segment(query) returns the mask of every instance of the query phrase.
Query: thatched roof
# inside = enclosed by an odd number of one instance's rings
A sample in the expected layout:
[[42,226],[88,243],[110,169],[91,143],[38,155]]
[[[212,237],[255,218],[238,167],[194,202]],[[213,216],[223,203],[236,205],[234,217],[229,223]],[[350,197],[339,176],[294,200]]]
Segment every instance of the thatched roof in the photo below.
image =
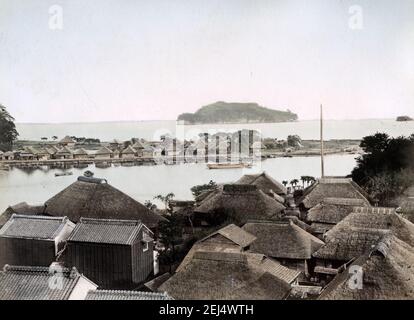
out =
[[144,284],[146,288],[147,288],[153,292],[157,292],[159,287],[172,276],[170,273],[166,272],[166,273],[159,275],[153,279],[149,281]]
[[146,147],[146,145],[142,142],[138,140],[131,146],[136,150],[139,149],[145,149]]
[[365,253],[351,264],[350,268],[357,267],[362,267],[362,287],[353,289],[349,286],[350,277],[354,274],[349,272],[349,268],[344,271],[335,277],[333,281],[326,287],[319,298],[325,300],[374,300],[379,299],[383,300],[400,299],[414,299],[414,248],[396,237],[391,235],[382,238],[373,249]]
[[367,199],[366,193],[354,182],[350,179],[346,178],[323,178],[316,181],[316,182],[304,190],[302,197],[298,199],[297,204],[301,204],[306,208],[311,208],[318,204],[326,198],[352,198],[361,199],[369,203]]
[[113,153],[113,151],[108,148],[104,146],[102,147],[94,153],[96,154],[94,155],[106,155],[110,154],[109,155]]
[[228,184],[223,186],[222,190],[218,189],[205,198],[194,210],[194,212],[205,213],[210,213],[220,211],[225,211],[234,214],[243,220],[250,219],[264,219],[280,217],[281,213],[285,208],[281,203],[265,194],[254,185],[244,185]]
[[77,149],[72,153],[75,155],[83,155],[87,156],[88,154],[88,152],[83,148],[79,148],[81,149]]
[[259,174],[243,175],[239,180],[234,183],[239,184],[249,184],[256,185],[258,189],[262,190],[264,193],[268,194],[273,192],[279,195],[285,195],[287,192],[286,187],[282,184],[274,179],[265,172]]
[[59,143],[74,143],[75,141],[69,136],[65,136],[64,138],[59,141]]
[[309,210],[307,214],[307,220],[311,222],[327,223],[332,224],[337,224],[349,214],[353,211],[354,207],[366,206],[370,206],[368,201],[362,199],[350,198],[325,198],[318,204]]
[[314,253],[314,257],[323,259],[344,261],[348,261],[361,255],[372,248],[383,236],[391,233],[401,240],[406,242],[410,245],[414,246],[414,224],[395,213],[395,209],[391,208],[374,208],[365,207],[363,208],[356,208],[354,212],[349,215],[325,234],[325,245]]
[[135,154],[136,152],[136,151],[132,146],[128,146],[128,147],[124,149],[121,153],[124,154]]
[[195,243],[183,260],[180,265],[176,271],[178,272],[184,268],[191,260],[196,252],[201,251],[226,252],[241,252],[253,242],[256,238],[256,237],[233,224],[227,226],[218,230]]
[[289,284],[262,268],[253,263],[249,263],[247,255],[238,253],[212,252],[206,252],[200,251],[195,254],[193,258],[187,266],[160,286],[159,290],[167,293],[175,299],[192,299],[213,300],[222,299],[229,300],[252,299],[274,300],[287,298],[291,288]]
[[78,222],[81,217],[89,218],[106,219],[140,220],[142,223],[151,228],[155,227],[160,220],[166,219],[151,211],[140,203],[109,184],[104,180],[93,178],[79,177],[78,180],[45,202],[45,213],[56,216],[68,216],[71,221]]
[[56,155],[71,155],[73,153],[71,149],[70,149],[66,146],[62,147],[64,148],[59,149],[56,153]]
[[321,247],[324,243],[319,239],[304,230],[292,222],[291,221],[285,222],[256,221],[258,222],[248,222],[243,227],[244,230],[256,236],[257,238],[250,246],[250,250],[253,252],[261,253],[273,258],[304,259],[310,259],[313,253]]

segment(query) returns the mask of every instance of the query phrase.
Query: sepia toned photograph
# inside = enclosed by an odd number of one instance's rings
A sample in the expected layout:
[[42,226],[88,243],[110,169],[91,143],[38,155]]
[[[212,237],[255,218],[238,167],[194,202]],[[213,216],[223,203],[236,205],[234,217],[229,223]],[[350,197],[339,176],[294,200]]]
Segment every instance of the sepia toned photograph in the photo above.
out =
[[261,310],[257,300],[290,300],[294,303],[309,300],[387,300],[414,300],[414,0],[153,0],[0,0],[0,300],[151,300],[157,316],[253,316]]

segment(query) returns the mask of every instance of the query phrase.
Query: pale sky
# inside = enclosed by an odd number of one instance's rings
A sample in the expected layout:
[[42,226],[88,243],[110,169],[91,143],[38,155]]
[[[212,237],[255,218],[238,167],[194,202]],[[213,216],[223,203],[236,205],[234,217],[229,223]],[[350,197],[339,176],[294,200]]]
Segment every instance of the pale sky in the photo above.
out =
[[[406,114],[414,116],[414,0],[311,0],[153,0],[149,1],[129,0],[0,0],[0,101],[19,122],[58,122],[136,120],[162,120],[175,119],[181,112],[193,112],[202,106],[219,100],[233,102],[256,102],[267,107],[284,110],[288,108],[297,113],[301,119],[314,119],[318,117],[319,104],[324,103],[326,119],[389,118]],[[50,29],[58,25],[56,11],[48,12],[53,4],[62,7],[62,29]],[[362,18],[351,9],[352,5],[358,5],[362,12]]]

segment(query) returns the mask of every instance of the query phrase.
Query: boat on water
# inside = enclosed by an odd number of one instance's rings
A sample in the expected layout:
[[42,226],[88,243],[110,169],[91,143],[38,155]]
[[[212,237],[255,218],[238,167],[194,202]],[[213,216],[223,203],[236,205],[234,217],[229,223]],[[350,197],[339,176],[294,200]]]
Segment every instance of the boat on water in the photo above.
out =
[[62,172],[60,173],[55,173],[55,177],[64,176],[68,176],[73,175],[73,172]]
[[243,163],[216,163],[212,164],[207,164],[207,168],[210,169],[227,169],[244,168],[251,168],[252,166],[251,164]]

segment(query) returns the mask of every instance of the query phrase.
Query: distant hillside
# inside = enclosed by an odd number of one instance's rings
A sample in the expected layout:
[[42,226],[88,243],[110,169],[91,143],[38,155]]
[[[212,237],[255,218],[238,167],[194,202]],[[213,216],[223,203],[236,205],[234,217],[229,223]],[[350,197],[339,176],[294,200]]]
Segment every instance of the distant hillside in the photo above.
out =
[[178,120],[183,120],[186,124],[225,123],[248,123],[271,122],[283,122],[294,121],[298,119],[298,115],[288,110],[284,111],[275,110],[263,107],[255,103],[229,103],[221,101],[202,107],[194,113],[183,113],[178,116]]

